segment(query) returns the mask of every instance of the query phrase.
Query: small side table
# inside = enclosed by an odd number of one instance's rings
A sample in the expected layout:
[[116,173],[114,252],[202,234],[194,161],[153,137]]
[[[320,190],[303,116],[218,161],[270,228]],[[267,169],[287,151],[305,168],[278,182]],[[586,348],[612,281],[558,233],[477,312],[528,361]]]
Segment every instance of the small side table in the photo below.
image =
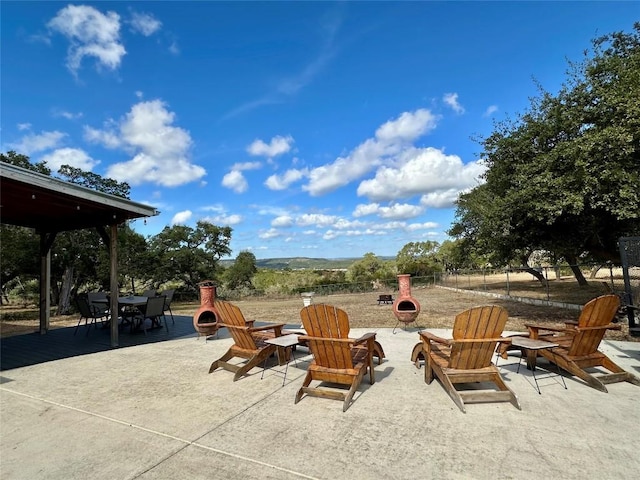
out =
[[[531,370],[538,393],[542,394],[535,374],[537,353],[538,350],[549,349],[554,356],[552,349],[559,346],[558,344],[537,339],[532,339],[528,337],[515,336],[511,338],[511,344],[516,347],[519,347],[524,354],[526,351],[527,363],[527,368]],[[563,376],[561,375],[558,367],[557,373],[550,372],[554,377],[557,376],[561,378],[564,388],[567,389],[567,387]],[[519,369],[522,361],[522,355],[519,360],[518,367],[516,373],[519,373]]]
[[[295,346],[298,345],[298,334],[290,334],[277,337],[266,339],[265,342],[266,343],[278,346],[278,358],[285,358],[285,368],[284,372],[280,372],[274,369],[272,369],[278,373],[283,374],[283,380],[282,385],[285,385],[289,362],[293,359],[295,366],[297,362],[295,358]],[[263,379],[266,366],[267,359],[265,359],[261,379]]]

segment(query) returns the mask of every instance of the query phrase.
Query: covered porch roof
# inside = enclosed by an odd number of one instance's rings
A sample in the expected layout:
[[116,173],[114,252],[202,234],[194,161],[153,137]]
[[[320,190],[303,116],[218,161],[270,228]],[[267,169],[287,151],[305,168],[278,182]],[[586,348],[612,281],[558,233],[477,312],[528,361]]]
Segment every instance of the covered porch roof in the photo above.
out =
[[127,220],[157,215],[157,210],[150,206],[94,190],[6,163],[0,163],[0,219],[1,223],[33,228],[37,231],[47,233],[96,227],[122,223]]
[[[117,226],[128,220],[153,216],[158,214],[157,210],[153,207],[94,190],[6,163],[0,162],[0,223],[32,228],[40,235],[41,274],[40,279],[40,333],[46,333],[49,327],[50,249],[58,232],[91,228],[96,228],[108,244],[111,261],[111,278],[110,285],[112,304],[111,341],[113,347],[118,345],[117,313],[118,307],[117,258]],[[105,230],[106,226],[110,226],[110,234]]]

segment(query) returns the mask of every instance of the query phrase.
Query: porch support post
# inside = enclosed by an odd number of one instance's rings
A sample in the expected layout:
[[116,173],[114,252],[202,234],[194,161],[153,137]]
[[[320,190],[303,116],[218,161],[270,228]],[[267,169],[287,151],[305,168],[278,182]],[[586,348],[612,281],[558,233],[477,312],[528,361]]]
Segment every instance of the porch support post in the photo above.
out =
[[109,258],[110,256],[110,281],[111,303],[110,307],[111,317],[110,325],[111,341],[111,347],[119,347],[118,338],[118,298],[119,294],[118,279],[118,269],[117,246],[118,242],[117,227],[118,225],[114,223],[110,227]]

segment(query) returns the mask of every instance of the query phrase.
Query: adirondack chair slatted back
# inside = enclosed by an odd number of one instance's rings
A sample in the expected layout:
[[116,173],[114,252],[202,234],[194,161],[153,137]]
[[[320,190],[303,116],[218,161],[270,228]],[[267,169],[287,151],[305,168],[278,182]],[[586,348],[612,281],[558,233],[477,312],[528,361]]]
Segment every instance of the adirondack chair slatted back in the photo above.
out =
[[[309,348],[314,358],[315,364],[321,367],[325,367],[337,370],[352,370],[354,367],[352,356],[352,351],[351,347],[354,342],[344,341],[338,341],[334,338],[304,337],[309,339]],[[339,382],[337,377],[335,382]]]
[[589,355],[596,352],[606,332],[607,328],[616,315],[620,301],[618,295],[605,295],[596,298],[585,304],[579,317],[577,331],[568,350],[568,355],[573,356]]
[[342,309],[326,304],[314,304],[303,308],[300,313],[302,323],[307,335],[314,337],[333,338],[348,338],[350,328],[348,314]]
[[232,337],[237,347],[246,350],[257,350],[257,346],[255,340],[251,334],[249,327],[246,326],[243,314],[237,306],[225,301],[215,300],[214,307],[220,316],[222,323],[226,326]]
[[[453,329],[453,336],[454,342],[451,348],[449,367],[457,369],[474,369],[483,368],[491,365],[492,356],[497,344],[496,340],[501,336],[508,318],[508,313],[504,308],[497,306],[483,306],[469,309],[456,316]],[[471,342],[455,342],[455,340],[478,340]]]

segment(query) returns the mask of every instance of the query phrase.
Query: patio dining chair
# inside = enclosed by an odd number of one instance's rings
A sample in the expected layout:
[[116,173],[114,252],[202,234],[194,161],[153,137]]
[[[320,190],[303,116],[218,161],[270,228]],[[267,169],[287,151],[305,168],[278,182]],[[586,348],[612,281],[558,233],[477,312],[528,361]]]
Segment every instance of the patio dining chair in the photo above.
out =
[[175,324],[175,320],[171,309],[171,305],[175,291],[175,289],[166,289],[159,293],[160,296],[164,296],[165,297],[165,301],[164,308],[165,313],[168,311],[170,315],[172,320],[172,324]]
[[79,327],[83,319],[87,328],[86,335],[88,335],[91,325],[94,325],[97,329],[97,323],[99,320],[102,324],[107,318],[108,320],[110,314],[108,309],[101,308],[96,305],[89,302],[87,295],[82,294],[77,297],[77,305],[80,313],[80,317],[74,331],[74,336],[77,332]]
[[168,333],[168,325],[164,314],[165,296],[154,296],[147,298],[147,302],[144,308],[144,313],[141,313],[134,318],[134,322],[132,325],[132,330],[141,327],[146,335],[147,331],[146,322],[147,319],[151,320],[152,327],[154,325],[162,326],[162,318],[164,318],[165,327]]

